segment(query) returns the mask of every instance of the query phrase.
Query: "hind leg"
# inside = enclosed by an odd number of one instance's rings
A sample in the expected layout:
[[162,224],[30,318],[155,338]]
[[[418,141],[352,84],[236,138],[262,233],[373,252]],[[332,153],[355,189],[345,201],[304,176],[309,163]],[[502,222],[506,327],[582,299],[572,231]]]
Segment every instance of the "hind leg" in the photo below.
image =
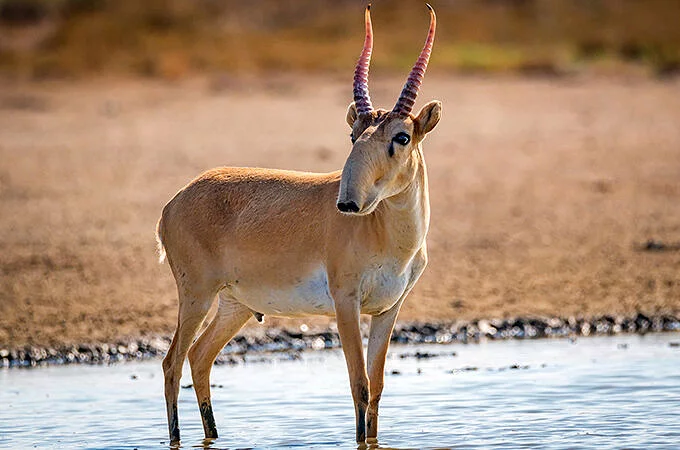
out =
[[192,290],[179,288],[179,304],[178,325],[168,352],[163,361],[163,366],[165,381],[165,395],[168,421],[169,435],[171,443],[179,443],[180,439],[177,405],[182,368],[187,352],[193,341],[197,332],[207,315],[216,293],[211,290]]
[[220,293],[219,300],[219,306],[215,317],[207,328],[190,348],[188,356],[191,368],[194,387],[201,414],[204,431],[206,438],[218,438],[216,427],[211,404],[210,381],[210,372],[213,364],[218,354],[227,343],[242,327],[253,314],[249,309],[226,295]]

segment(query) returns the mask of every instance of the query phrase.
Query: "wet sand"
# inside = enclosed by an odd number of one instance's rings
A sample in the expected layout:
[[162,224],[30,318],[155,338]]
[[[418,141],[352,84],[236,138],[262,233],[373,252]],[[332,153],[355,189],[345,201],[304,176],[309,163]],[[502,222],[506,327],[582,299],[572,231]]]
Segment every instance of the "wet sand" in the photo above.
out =
[[[418,104],[435,97],[445,102],[442,122],[424,144],[431,182],[432,224],[429,236],[430,265],[400,314],[400,322],[470,320],[479,318],[624,316],[677,314],[680,310],[680,102],[680,82],[639,79],[539,79],[439,77],[428,77]],[[303,76],[292,78],[195,80],[173,83],[103,80],[78,84],[63,82],[34,85],[0,84],[0,347],[45,346],[87,342],[102,342],[170,335],[176,322],[176,294],[168,266],[158,266],[153,231],[163,205],[178,189],[203,170],[220,165],[261,166],[326,172],[341,168],[350,146],[344,115],[351,93],[347,82]],[[390,107],[404,80],[373,77],[371,94],[376,105]],[[267,317],[267,325],[299,327],[299,323]],[[309,326],[325,328],[327,319],[304,319]]]

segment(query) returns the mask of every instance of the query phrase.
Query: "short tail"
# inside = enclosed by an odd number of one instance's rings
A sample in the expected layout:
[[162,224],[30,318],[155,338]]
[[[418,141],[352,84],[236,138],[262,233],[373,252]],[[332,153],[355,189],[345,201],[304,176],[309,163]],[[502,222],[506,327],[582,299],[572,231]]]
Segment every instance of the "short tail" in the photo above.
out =
[[162,217],[158,222],[156,228],[156,235],[155,233],[157,244],[157,249],[159,256],[159,264],[163,264],[166,258],[166,251],[164,245],[162,241],[161,232],[161,225]]

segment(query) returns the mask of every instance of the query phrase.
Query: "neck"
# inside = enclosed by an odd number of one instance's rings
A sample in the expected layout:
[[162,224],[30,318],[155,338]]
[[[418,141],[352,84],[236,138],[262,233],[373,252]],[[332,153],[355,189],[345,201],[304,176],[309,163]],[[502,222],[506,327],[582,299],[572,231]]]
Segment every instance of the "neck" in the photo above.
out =
[[430,211],[427,172],[421,148],[419,148],[414,156],[414,162],[416,166],[415,175],[406,188],[394,196],[384,199],[376,212],[388,240],[395,249],[411,255],[415,254],[423,245],[429,228]]

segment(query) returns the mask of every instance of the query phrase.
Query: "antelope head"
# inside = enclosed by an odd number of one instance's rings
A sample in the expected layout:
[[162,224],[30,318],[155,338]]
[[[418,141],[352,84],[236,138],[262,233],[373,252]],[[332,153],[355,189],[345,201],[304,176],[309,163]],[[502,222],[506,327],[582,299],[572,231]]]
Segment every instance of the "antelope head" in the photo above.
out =
[[392,110],[373,109],[368,90],[368,73],[373,41],[370,6],[366,8],[365,17],[366,33],[364,47],[355,70],[354,83],[354,102],[349,105],[346,119],[351,129],[352,150],[343,168],[337,204],[337,208],[343,213],[357,215],[367,215],[372,213],[382,200],[403,192],[413,181],[422,162],[421,143],[425,137],[437,124],[441,116],[441,102],[433,101],[424,106],[416,116],[411,113],[425,73],[432,48],[436,25],[436,16],[431,6],[427,5],[430,12],[430,27],[424,47],[410,74],[398,100]]

